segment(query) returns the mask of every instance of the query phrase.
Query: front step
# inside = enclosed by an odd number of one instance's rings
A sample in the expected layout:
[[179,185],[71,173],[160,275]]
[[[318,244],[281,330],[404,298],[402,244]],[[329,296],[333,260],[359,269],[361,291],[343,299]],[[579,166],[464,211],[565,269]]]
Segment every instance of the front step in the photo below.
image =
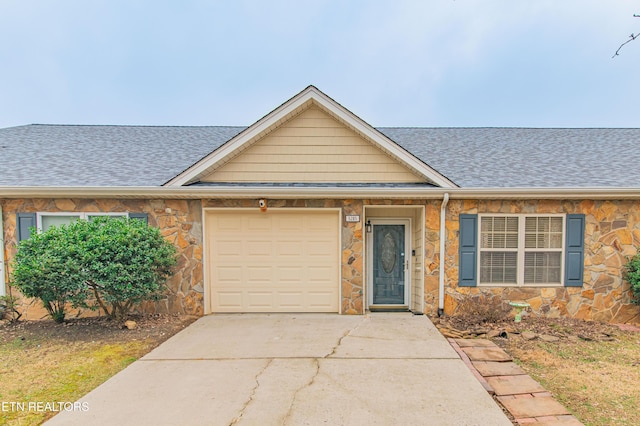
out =
[[368,309],[372,312],[408,312],[410,308],[406,305],[371,305]]

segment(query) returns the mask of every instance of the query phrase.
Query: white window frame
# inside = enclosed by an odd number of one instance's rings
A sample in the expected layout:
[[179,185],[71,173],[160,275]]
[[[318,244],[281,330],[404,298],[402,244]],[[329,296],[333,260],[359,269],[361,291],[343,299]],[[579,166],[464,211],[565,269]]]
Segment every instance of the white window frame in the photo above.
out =
[[[564,283],[566,236],[566,214],[545,214],[541,213],[531,214],[521,214],[486,213],[482,214],[478,214],[477,237],[477,269],[476,273],[478,286],[485,287],[524,287],[528,288],[545,287],[563,287]],[[507,249],[482,248],[482,217],[514,217],[518,218],[518,237],[517,250]],[[562,217],[562,243],[561,248],[556,248],[552,249],[546,248],[525,248],[525,241],[526,235],[525,231],[526,219],[532,217]],[[558,251],[561,253],[560,270],[560,283],[537,283],[525,284],[524,280],[525,274],[525,253],[530,252],[548,252],[551,251]],[[498,252],[517,251],[516,276],[516,283],[489,283],[481,281],[481,252]]]
[[100,216],[129,217],[129,212],[36,212],[36,226],[38,233],[43,233],[42,224],[42,218],[46,216],[73,216],[77,217],[82,220],[87,220],[91,217]]

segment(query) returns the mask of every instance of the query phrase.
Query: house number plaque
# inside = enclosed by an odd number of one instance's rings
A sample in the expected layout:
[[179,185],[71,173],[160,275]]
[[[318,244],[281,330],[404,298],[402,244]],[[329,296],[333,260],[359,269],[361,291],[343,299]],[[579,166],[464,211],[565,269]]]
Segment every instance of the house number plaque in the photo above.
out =
[[360,222],[360,216],[358,215],[346,215],[345,218],[346,222]]

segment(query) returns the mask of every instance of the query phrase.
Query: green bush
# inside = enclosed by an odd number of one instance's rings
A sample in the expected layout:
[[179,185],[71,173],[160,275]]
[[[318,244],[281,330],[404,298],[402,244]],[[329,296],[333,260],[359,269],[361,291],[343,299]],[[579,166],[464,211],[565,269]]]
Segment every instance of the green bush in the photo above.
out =
[[635,304],[640,304],[640,253],[635,255],[635,256],[628,260],[627,264],[625,266],[626,273],[625,278],[630,284]]
[[86,301],[91,295],[108,316],[114,318],[124,318],[136,303],[154,299],[160,296],[176,262],[175,247],[164,239],[157,228],[149,227],[143,222],[136,219],[97,217],[89,221],[79,220],[67,225],[52,227],[42,234],[32,233],[32,237],[20,243],[14,264],[13,283],[24,295],[41,299],[45,307],[54,320],[62,322],[65,316],[64,307],[68,303],[75,307],[92,307]]
[[157,228],[149,227],[142,221],[135,219],[112,219],[105,216],[83,224],[87,229],[86,239],[83,251],[83,264],[87,271],[88,277],[85,284],[92,290],[99,305],[110,317],[124,318],[134,305],[143,301],[157,299],[164,291],[167,278],[171,276],[173,268],[176,263],[176,248],[164,239]]
[[77,235],[69,228],[63,227],[51,227],[47,232],[39,234],[33,232],[31,237],[20,242],[13,266],[12,284],[26,296],[40,299],[51,317],[57,322],[63,322],[65,315],[65,304],[70,303],[74,306],[83,306],[88,294],[86,284],[86,272],[82,267],[80,243],[77,239]]

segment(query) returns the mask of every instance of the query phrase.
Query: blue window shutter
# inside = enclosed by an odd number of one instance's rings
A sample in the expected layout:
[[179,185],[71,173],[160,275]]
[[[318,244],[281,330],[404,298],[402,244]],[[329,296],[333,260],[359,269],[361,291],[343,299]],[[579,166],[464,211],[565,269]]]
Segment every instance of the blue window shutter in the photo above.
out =
[[148,214],[146,213],[129,213],[129,218],[132,219],[142,220],[145,224],[148,224]]
[[459,287],[475,287],[477,284],[477,261],[478,251],[477,246],[478,216],[475,214],[461,214],[459,217]]
[[568,214],[566,217],[566,233],[565,264],[565,275],[564,286],[569,287],[581,287],[583,284],[584,258],[584,244],[585,214]]
[[16,225],[17,229],[18,242],[29,238],[31,234],[31,228],[36,226],[36,213],[17,213]]

